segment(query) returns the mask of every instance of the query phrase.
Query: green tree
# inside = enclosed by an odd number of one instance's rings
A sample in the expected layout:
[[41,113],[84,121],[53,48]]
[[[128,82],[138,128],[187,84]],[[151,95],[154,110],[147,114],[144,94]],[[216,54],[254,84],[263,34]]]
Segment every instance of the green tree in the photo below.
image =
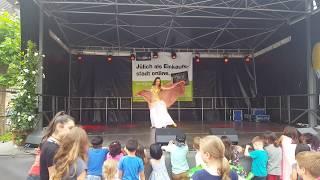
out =
[[18,67],[21,60],[21,39],[20,20],[18,16],[12,15],[7,12],[0,12],[0,66],[8,72],[0,75],[0,86],[5,87],[15,87],[19,76],[19,69]]
[[36,87],[36,83],[37,77],[39,73],[38,66],[40,58],[41,58],[34,43],[28,40],[26,52],[23,53],[22,60],[20,60],[18,65],[17,65],[19,73],[20,74],[15,85],[19,87],[18,92],[15,96],[10,103],[12,110],[11,116],[10,118],[12,122],[12,130],[17,131],[28,131],[33,129],[35,125],[35,119],[37,100]]
[[36,81],[39,74],[38,66],[42,56],[39,53],[35,44],[29,40],[27,43],[27,48],[23,51],[21,51],[21,43],[20,20],[17,16],[9,14],[8,12],[0,13],[0,67],[6,70],[0,76],[0,87],[8,88],[8,87],[17,89],[18,93],[13,98],[10,103],[11,113],[10,111],[11,129],[15,143],[22,144],[27,134],[34,128],[36,120],[37,97],[36,90]]

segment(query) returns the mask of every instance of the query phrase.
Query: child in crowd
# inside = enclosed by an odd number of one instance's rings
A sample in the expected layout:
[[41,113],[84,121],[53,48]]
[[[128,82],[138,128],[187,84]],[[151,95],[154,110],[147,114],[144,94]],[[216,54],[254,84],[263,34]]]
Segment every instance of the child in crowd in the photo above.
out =
[[290,180],[290,178],[292,171],[292,167],[295,163],[295,150],[299,139],[298,132],[296,128],[290,126],[286,126],[284,129],[283,135],[277,140],[278,144],[280,144],[282,149],[282,167],[281,165],[282,171],[282,175],[281,179],[284,180]]
[[160,145],[158,144],[154,144],[150,145],[150,157],[151,155],[150,163],[153,169],[150,175],[149,180],[170,180],[165,163],[165,156],[164,156]]
[[169,142],[168,146],[162,146],[162,149],[170,153],[172,170],[172,179],[175,180],[185,180],[189,179],[188,176],[187,172],[189,168],[189,166],[187,160],[188,147],[185,142],[186,138],[186,135],[184,134],[180,134],[176,135],[176,142],[172,141]]
[[320,178],[320,153],[318,152],[302,152],[298,154],[296,158],[297,162],[297,169],[299,176],[303,178],[303,180],[319,180]]
[[89,149],[88,154],[88,163],[87,180],[101,180],[102,178],[102,167],[105,159],[108,152],[108,150],[104,148],[102,148],[103,140],[104,139],[100,136],[96,136],[91,139],[91,143],[93,147]]
[[35,160],[28,173],[28,175],[27,180],[40,180],[40,150],[39,148],[35,148]]
[[266,180],[267,176],[267,171],[268,155],[266,151],[264,149],[264,139],[258,136],[257,136],[253,138],[252,142],[254,150],[250,152],[249,153],[249,149],[252,147],[250,145],[246,145],[245,151],[244,155],[252,158],[251,172],[254,174],[254,180]]
[[243,178],[247,176],[247,173],[244,168],[240,163],[240,159],[239,158],[240,154],[243,150],[242,147],[236,145],[232,145],[232,143],[230,139],[226,136],[221,136],[220,140],[221,139],[225,147],[225,156],[231,166],[231,170],[232,170],[238,174],[239,176],[243,177]]
[[[297,155],[301,152],[310,151],[310,146],[307,144],[297,144],[295,151],[295,157],[297,157]],[[292,166],[291,180],[298,180],[302,178],[298,176],[297,168],[296,163]]]
[[144,165],[142,159],[136,156],[136,152],[138,147],[138,143],[137,140],[131,139],[130,138],[126,144],[125,149],[127,155],[122,157],[119,162],[118,169],[119,173],[119,178],[124,180],[145,180],[144,169]]
[[203,138],[202,138],[200,142],[200,150],[202,158],[206,165],[204,169],[196,172],[193,175],[191,179],[194,180],[238,180],[238,175],[234,172],[230,170],[230,166],[228,161],[224,156],[225,152],[225,148],[224,145],[219,137],[215,136],[208,136]]
[[304,144],[308,144],[310,147],[312,152],[313,151],[319,152],[320,150],[320,141],[319,137],[310,133],[305,133],[301,135],[299,139],[300,139],[300,142]]
[[118,161],[124,156],[124,153],[122,152],[121,145],[119,141],[113,141],[109,146],[109,153],[107,155],[107,160],[112,159]]
[[267,179],[270,180],[280,180],[281,172],[281,165],[282,155],[282,151],[278,144],[276,144],[276,141],[277,137],[275,133],[270,131],[268,131],[264,133],[264,139],[265,145],[264,149],[265,149],[268,155],[268,166],[267,164],[268,175]]
[[146,150],[143,145],[139,144],[136,152],[136,156],[139,157],[143,160],[144,165],[148,163],[148,160],[145,154],[146,154]]
[[230,139],[226,136],[221,136],[221,139],[225,147],[225,156],[230,163],[231,164],[235,166],[237,166],[238,165],[240,161],[239,158],[239,154],[240,152],[238,151],[236,146],[232,145],[232,143]]
[[103,176],[104,180],[121,180],[118,177],[118,170],[117,172],[118,161],[117,161],[113,159],[108,159],[110,160],[106,160],[103,165]]
[[205,164],[202,159],[201,157],[200,148],[200,142],[201,138],[199,137],[194,137],[193,142],[193,147],[196,151],[195,159],[196,165],[197,166],[201,165],[205,165]]

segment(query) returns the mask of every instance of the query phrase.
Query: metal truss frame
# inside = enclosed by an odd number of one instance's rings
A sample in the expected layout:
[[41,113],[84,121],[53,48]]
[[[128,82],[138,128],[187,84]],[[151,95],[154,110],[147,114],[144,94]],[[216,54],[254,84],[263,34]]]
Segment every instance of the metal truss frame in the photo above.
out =
[[[194,49],[191,51],[201,51],[205,49],[208,51],[215,49],[230,49],[229,46],[233,45],[235,51],[242,49],[249,49],[253,52],[259,47],[281,27],[289,24],[293,21],[306,17],[310,12],[306,11],[305,6],[305,0],[271,0],[267,1],[259,0],[161,0],[154,1],[144,0],[97,0],[93,1],[85,0],[34,0],[44,8],[42,10],[54,18],[62,34],[66,45],[72,49],[80,51],[87,49],[96,50],[106,49],[114,51],[120,51],[130,49],[155,49],[162,51],[189,49]],[[74,21],[68,17],[79,15],[96,16],[94,15],[107,16],[111,19],[103,23],[84,20]],[[161,22],[143,23],[137,24],[126,20],[127,17],[144,18],[142,17],[161,18],[166,21]],[[180,20],[198,21],[203,20],[217,22],[206,26],[197,26],[180,23]],[[78,33],[85,37],[76,41],[70,41],[66,28],[74,33]],[[116,42],[108,41],[98,35],[109,33],[115,31]],[[178,42],[172,43],[168,43],[173,33],[177,33],[185,39]],[[127,42],[123,41],[121,32],[134,37],[135,41]],[[141,29],[146,28],[155,30],[149,34],[142,34],[131,29]],[[158,36],[160,34],[165,34],[163,43],[153,41],[149,38]],[[97,27],[100,31],[93,33],[88,33],[80,28]],[[246,41],[255,39],[260,37],[261,41],[251,46],[246,45]],[[136,42],[143,42],[152,46],[150,47],[135,47]],[[97,41],[97,46],[87,45],[84,42],[89,39]],[[252,24],[265,21],[272,26],[256,26]],[[184,30],[201,31],[196,35],[185,34]],[[230,36],[230,41],[220,42],[223,36]],[[211,37],[207,41],[211,41],[210,46],[202,41],[201,39]],[[239,35],[238,31],[246,31],[251,33],[244,35]],[[198,48],[191,48],[187,46],[191,43]],[[251,21],[250,26],[242,22]],[[310,13],[314,13],[319,10],[315,10]]]

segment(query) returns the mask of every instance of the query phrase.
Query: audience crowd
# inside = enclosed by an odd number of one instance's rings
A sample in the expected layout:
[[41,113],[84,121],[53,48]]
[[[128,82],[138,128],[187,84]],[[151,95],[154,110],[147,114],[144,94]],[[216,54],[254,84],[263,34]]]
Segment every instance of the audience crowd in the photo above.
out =
[[[168,145],[155,144],[151,144],[148,150],[135,139],[130,139],[123,145],[117,140],[110,143],[108,147],[103,147],[103,138],[99,136],[92,137],[90,141],[85,131],[80,127],[75,126],[74,118],[62,112],[58,112],[52,120],[48,127],[40,145],[36,150],[36,156],[35,161],[30,169],[27,180],[130,180],[142,180],[146,179],[153,180],[185,180],[189,179],[196,180],[235,180],[239,179],[268,180],[320,180],[320,141],[318,136],[309,133],[299,134],[296,128],[289,126],[285,127],[283,133],[278,135],[274,132],[268,131],[262,134],[253,138],[250,143],[243,146],[233,144],[227,136],[218,137],[213,135],[202,137],[195,137],[193,140],[193,149],[196,151],[195,156],[195,167],[191,167],[188,163],[188,158],[189,148],[186,142],[186,134],[178,134],[174,140],[170,141]],[[171,171],[173,173],[169,175],[165,160],[166,156],[170,156]],[[249,158],[251,163],[251,169],[246,169],[242,163],[245,158]],[[152,166],[152,171],[148,177],[145,176],[145,166]]]

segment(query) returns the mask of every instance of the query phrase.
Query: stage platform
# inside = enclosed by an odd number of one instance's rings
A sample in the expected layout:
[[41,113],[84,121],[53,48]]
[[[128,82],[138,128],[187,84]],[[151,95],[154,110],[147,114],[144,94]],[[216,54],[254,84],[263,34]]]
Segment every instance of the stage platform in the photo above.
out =
[[[208,135],[209,135],[209,128],[234,128],[238,132],[239,138],[239,145],[248,144],[254,136],[261,135],[265,131],[269,130],[277,133],[281,133],[286,125],[269,122],[264,123],[250,122],[233,122],[217,121],[208,123],[204,123],[202,127],[201,122],[191,121],[182,121],[177,123],[178,127],[187,135],[187,142],[190,148],[192,147],[192,138],[198,136],[202,137]],[[104,146],[108,146],[109,143],[115,140],[119,140],[123,145],[130,138],[134,138],[138,140],[141,144],[147,147],[151,144],[155,142],[155,129],[150,129],[150,124],[146,122],[140,122],[142,123],[128,124],[120,124],[111,126],[97,125],[84,125],[83,127],[88,133],[90,138],[96,135],[100,135],[104,137]]]

